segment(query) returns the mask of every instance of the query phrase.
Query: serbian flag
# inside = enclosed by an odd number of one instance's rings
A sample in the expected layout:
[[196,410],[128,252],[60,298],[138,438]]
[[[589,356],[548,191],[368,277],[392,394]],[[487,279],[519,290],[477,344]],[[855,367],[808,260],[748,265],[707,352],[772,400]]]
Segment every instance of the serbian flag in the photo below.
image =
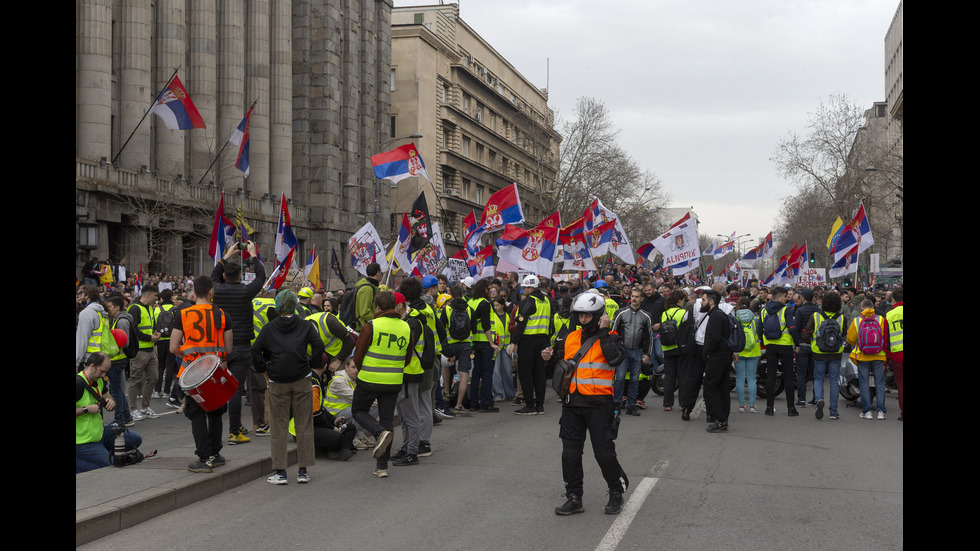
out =
[[501,263],[506,262],[540,276],[550,277],[553,271],[553,265],[558,238],[558,228],[533,228],[529,230],[525,230],[511,224],[507,224],[500,238],[496,240],[497,250]]
[[235,225],[227,218],[223,215],[223,195],[222,193],[219,203],[214,222],[209,244],[209,255],[214,259],[215,264],[222,259],[227,249],[229,242],[234,240]]
[[206,128],[202,118],[176,74],[157,99],[151,111],[161,118],[167,128],[173,130],[202,129]]
[[734,241],[728,241],[720,246],[715,248],[712,254],[714,259],[716,260],[733,251],[734,247]]
[[403,217],[395,244],[392,250],[392,257],[402,271],[410,275],[413,271],[414,265],[411,259],[411,251],[412,231],[410,221],[407,213],[403,213]]
[[474,258],[467,261],[470,275],[478,279],[494,276],[493,250],[493,246],[487,246],[476,254]]
[[287,253],[283,260],[279,262],[267,281],[265,285],[265,290],[278,290],[286,280],[288,276],[289,270],[293,260],[293,256],[296,250],[294,246]]
[[636,250],[637,255],[639,255],[643,260],[648,261],[652,263],[655,257],[656,253],[656,249],[652,243],[648,242],[643,245]]
[[874,242],[870,226],[863,203],[862,203],[859,208],[857,213],[850,223],[842,230],[840,235],[834,246],[835,264],[841,259],[846,256],[852,254],[851,249],[857,247],[857,253],[860,254],[872,246]]
[[562,245],[563,253],[563,271],[592,271],[597,270],[588,245],[584,239],[570,241],[567,245]]
[[489,198],[481,215],[480,226],[485,233],[493,232],[503,229],[506,224],[520,224],[526,222],[524,217],[519,198],[517,184],[515,183],[492,194]]
[[560,217],[560,212],[556,212],[542,220],[536,227],[543,228],[561,228]]
[[836,278],[843,277],[849,274],[853,274],[857,272],[858,264],[858,256],[857,247],[853,246],[850,253],[843,256],[832,265],[828,271],[828,278]]
[[759,245],[746,253],[742,258],[742,262],[745,267],[750,268],[754,267],[755,263],[765,259],[772,255],[773,240],[771,231],[769,232]]
[[480,241],[486,230],[477,225],[474,210],[463,219],[466,234],[464,241],[467,259],[471,259],[476,254],[480,246]]
[[228,141],[239,147],[238,155],[236,159],[236,168],[242,172],[246,178],[249,176],[249,146],[250,142],[249,129],[250,117],[253,107],[246,114]]
[[792,271],[792,276],[798,276],[801,269],[805,267],[808,261],[807,245],[806,241],[802,247],[794,247],[789,256],[788,261],[788,269]]
[[618,218],[616,214],[606,208],[597,197],[595,197],[583,214],[583,218],[586,231],[591,231],[597,226],[607,223],[610,220]]
[[707,268],[706,273],[706,277],[707,281],[712,282],[713,282],[713,266],[709,265]]
[[565,245],[579,241],[584,241],[585,235],[584,217],[580,217],[567,226],[562,227],[559,232],[559,239],[562,244]]
[[586,229],[587,240],[590,250],[590,254],[594,257],[601,256],[607,254],[611,245],[616,227],[616,220],[610,220],[590,230]]
[[686,274],[698,268],[700,260],[697,256],[692,260],[688,260],[669,266],[673,275],[678,276]]
[[297,240],[291,228],[291,223],[287,205],[287,201],[284,191],[281,196],[281,200],[279,217],[275,239],[275,255],[277,262],[281,262],[288,255],[292,255],[292,250],[297,247]]
[[417,151],[414,143],[409,143],[389,151],[373,155],[371,159],[375,174],[378,179],[387,179],[394,183],[409,177],[424,176],[428,181],[429,179],[423,160]]

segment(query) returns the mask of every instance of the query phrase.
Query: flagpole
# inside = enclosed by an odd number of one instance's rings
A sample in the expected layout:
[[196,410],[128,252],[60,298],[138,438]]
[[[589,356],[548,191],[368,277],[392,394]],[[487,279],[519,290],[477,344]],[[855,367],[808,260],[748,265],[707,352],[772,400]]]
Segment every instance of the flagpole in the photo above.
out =
[[[113,158],[111,162],[115,164],[121,154],[145,119],[152,110],[154,105],[152,102],[151,107],[147,109],[143,116],[121,148]],[[179,70],[181,66],[178,66],[160,91],[154,98],[153,102],[155,102],[171,83]]]
[[[224,150],[230,142],[226,140],[223,145],[221,149],[219,150],[207,169],[202,175],[197,185],[200,186],[208,173],[210,172],[214,165],[220,157]],[[255,99],[247,111],[246,112],[246,115],[252,110],[257,103],[258,99]]]

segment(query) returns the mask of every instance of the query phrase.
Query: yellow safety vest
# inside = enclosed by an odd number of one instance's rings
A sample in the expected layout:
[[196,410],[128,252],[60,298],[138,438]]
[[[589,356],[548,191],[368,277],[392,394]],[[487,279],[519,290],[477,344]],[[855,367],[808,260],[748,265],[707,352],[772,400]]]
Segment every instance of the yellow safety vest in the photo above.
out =
[[[490,330],[490,327],[480,327],[480,320],[472,320],[472,316],[471,318],[473,330],[472,331],[472,342],[488,342],[486,331]],[[480,305],[481,301],[488,302],[483,298],[472,298],[467,301],[469,307],[472,312],[471,316],[476,315],[477,307]]]
[[900,305],[886,313],[886,319],[888,323],[889,340],[890,346],[889,351],[894,353],[903,351],[903,311],[904,305]]
[[372,341],[363,359],[358,376],[358,380],[369,383],[398,386],[402,384],[405,366],[405,360],[409,346],[411,334],[409,325],[401,319],[385,316],[368,321],[372,326]]
[[[677,307],[668,309],[662,314],[661,325],[669,319],[673,319],[679,327],[683,320],[686,310],[682,308],[675,308]],[[662,348],[664,352],[678,348],[678,345],[671,345],[663,344]]]
[[323,312],[306,316],[306,320],[313,323],[317,328],[320,338],[324,345],[326,353],[335,357],[342,347],[343,343],[342,337],[335,336],[329,329],[327,324],[328,316],[332,316],[340,321],[332,312]]
[[[140,325],[136,326],[138,331],[148,336],[152,336],[153,330],[155,323],[155,316],[151,310],[139,302],[134,303],[139,308],[140,314]],[[154,343],[151,341],[147,341],[139,340],[139,350],[150,349],[154,347]]]
[[[763,333],[763,338],[764,342],[767,346],[771,344],[780,345],[787,345],[792,346],[793,344],[792,336],[790,335],[786,326],[786,320],[785,318],[786,308],[784,305],[778,312],[782,334],[779,338],[774,340],[767,338]],[[761,313],[761,320],[764,326],[765,321],[768,316],[767,310],[764,307]]]
[[550,308],[550,301],[546,299],[540,299],[532,294],[531,297],[534,301],[535,305],[535,312],[527,321],[524,332],[525,336],[538,335],[549,335],[549,322],[551,317]]
[[825,352],[821,350],[818,345],[816,335],[819,330],[820,325],[826,320],[828,320],[832,317],[825,312],[818,311],[813,313],[814,324],[814,335],[810,347],[812,353],[819,354],[826,354],[843,353],[843,343],[846,339],[846,330],[843,323],[845,322],[843,314],[838,314],[838,320],[840,324],[842,342],[840,348],[835,352]]

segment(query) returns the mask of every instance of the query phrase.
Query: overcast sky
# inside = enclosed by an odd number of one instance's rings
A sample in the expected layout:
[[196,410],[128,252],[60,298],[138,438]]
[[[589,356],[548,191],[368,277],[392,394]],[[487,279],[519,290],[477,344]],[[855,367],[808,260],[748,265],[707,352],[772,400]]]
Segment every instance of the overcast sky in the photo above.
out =
[[[807,115],[832,93],[845,93],[852,102],[869,109],[874,101],[884,101],[884,38],[899,0],[611,0],[461,0],[459,16],[537,87],[549,87],[549,106],[561,117],[570,118],[578,97],[594,97],[604,102],[621,132],[619,144],[645,168],[657,174],[672,197],[671,207],[693,207],[701,222],[701,234],[751,233],[757,240],[773,228],[782,199],[794,193],[791,184],[779,177],[770,159],[778,141],[790,131],[806,133]],[[440,3],[431,1],[394,0],[396,7]]]

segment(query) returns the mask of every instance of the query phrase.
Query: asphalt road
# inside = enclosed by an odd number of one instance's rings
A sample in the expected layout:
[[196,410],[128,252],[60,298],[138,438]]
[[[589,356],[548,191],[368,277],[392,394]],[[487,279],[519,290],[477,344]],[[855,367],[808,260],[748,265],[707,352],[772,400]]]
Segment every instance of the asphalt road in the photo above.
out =
[[[549,403],[544,416],[515,416],[509,404],[500,404],[502,412],[448,420],[433,429],[433,454],[414,467],[389,467],[389,479],[375,479],[370,454],[362,452],[346,463],[319,458],[308,485],[295,484],[295,466],[289,469],[290,485],[274,487],[262,478],[101,539],[79,549],[200,550],[228,549],[421,550],[591,550],[595,549],[750,550],[799,548],[850,549],[868,545],[882,550],[903,549],[903,423],[897,421],[897,399],[891,393],[889,420],[859,420],[859,409],[840,407],[841,420],[814,420],[814,408],[801,409],[801,417],[787,418],[784,401],[777,399],[775,417],[733,411],[728,433],[708,434],[701,407],[692,422],[682,422],[678,408],[670,413],[651,408],[638,417],[624,417],[617,443],[618,456],[631,481],[626,508],[619,516],[604,515],[606,490],[588,444],[585,455],[585,514],[558,518],[552,510],[564,502],[558,433],[559,404]],[[189,441],[186,424],[174,416],[173,443]],[[267,439],[256,439],[250,446],[269,446]],[[651,394],[650,406],[661,402]]]

